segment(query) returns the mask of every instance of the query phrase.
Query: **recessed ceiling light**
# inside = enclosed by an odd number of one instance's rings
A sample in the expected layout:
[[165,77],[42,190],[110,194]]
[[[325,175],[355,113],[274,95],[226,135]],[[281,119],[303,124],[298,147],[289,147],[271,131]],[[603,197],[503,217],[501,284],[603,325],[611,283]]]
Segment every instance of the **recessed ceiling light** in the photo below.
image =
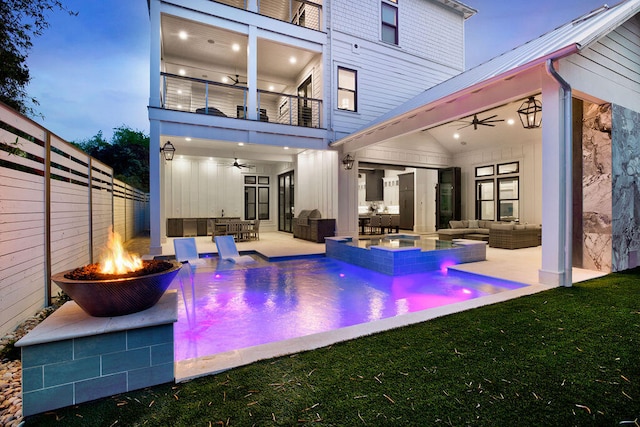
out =
[[515,123],[514,119],[508,119],[507,122],[508,125],[513,125]]
[[232,45],[232,50],[236,52],[240,50],[240,45],[236,43],[235,43],[233,44]]
[[186,40],[188,37],[188,35],[186,31],[180,31],[179,34],[179,38],[183,40]]
[[189,137],[186,137],[185,139],[186,141],[190,141],[193,140]]
[[457,133],[454,133],[453,137],[455,138],[453,139],[459,139],[460,137],[461,136]]
[[274,89],[275,89],[273,85],[270,85],[269,87],[269,91],[274,91]]
[[184,69],[180,69],[179,72],[180,75],[183,76],[187,73],[186,72]]
[[244,146],[244,143],[243,142],[239,142],[238,145],[239,146]]
[[288,150],[290,148],[288,146],[284,146],[283,148],[284,150]]
[[178,95],[179,94],[182,94],[183,93],[182,90],[178,89],[180,90],[177,90]]
[[291,64],[295,64],[297,61],[297,59],[296,58],[292,56],[293,57],[290,57],[289,61]]
[[228,83],[228,79],[229,81],[228,76],[227,78],[226,76],[222,78],[222,82],[224,83]]
[[178,109],[182,109],[182,105],[178,104],[177,107]]

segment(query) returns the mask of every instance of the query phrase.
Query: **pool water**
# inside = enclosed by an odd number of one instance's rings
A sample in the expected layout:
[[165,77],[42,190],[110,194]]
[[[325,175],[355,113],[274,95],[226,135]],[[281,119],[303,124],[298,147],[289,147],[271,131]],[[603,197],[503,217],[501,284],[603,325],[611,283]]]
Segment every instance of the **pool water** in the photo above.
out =
[[451,241],[432,239],[408,238],[409,237],[400,236],[396,238],[384,237],[386,238],[362,239],[349,243],[350,245],[368,249],[373,246],[388,248],[407,248],[412,247],[419,248],[423,251],[428,251],[444,249],[450,249],[458,246]]
[[332,259],[321,257],[275,262],[260,261],[251,265],[240,266],[213,258],[207,259],[206,264],[193,267],[193,285],[189,278],[189,265],[184,267],[170,287],[178,291],[178,320],[174,328],[176,361],[205,356],[327,331],[450,304],[525,286],[523,284],[452,271],[438,271],[394,277]]

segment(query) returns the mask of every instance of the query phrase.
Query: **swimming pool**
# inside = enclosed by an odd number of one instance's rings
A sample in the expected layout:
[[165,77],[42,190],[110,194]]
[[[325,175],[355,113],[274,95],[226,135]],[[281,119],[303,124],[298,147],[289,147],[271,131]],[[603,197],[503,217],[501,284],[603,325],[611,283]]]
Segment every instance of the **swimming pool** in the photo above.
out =
[[250,266],[240,266],[214,257],[195,269],[193,288],[187,276],[187,266],[171,285],[179,294],[178,319],[174,327],[176,361],[203,357],[273,342],[277,342],[406,314],[524,287],[518,283],[453,271],[436,271],[394,277],[333,259],[322,257],[274,262],[260,261]]

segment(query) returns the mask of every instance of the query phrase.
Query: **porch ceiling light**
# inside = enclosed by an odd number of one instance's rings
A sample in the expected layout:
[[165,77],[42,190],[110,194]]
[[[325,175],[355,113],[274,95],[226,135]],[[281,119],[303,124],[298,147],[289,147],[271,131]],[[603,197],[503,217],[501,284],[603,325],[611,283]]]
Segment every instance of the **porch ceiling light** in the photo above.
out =
[[161,149],[160,147],[160,152],[163,153],[164,159],[167,161],[172,161],[174,156],[175,151],[175,147],[172,145],[170,141],[167,141]]
[[349,154],[348,154],[343,158],[342,162],[344,170],[350,170],[353,168],[354,162],[354,158]]
[[541,102],[535,99],[532,95],[528,100],[523,103],[517,111],[522,124],[525,129],[529,129],[538,128],[541,126],[542,114],[542,106]]

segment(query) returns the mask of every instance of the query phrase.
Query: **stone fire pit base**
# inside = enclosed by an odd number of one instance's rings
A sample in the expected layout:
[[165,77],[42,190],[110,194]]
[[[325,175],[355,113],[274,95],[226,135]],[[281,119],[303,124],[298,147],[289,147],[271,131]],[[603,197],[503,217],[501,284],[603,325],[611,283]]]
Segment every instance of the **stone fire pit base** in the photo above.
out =
[[174,354],[173,323],[177,321],[177,291],[167,291],[156,305],[146,310],[133,314],[111,318],[90,316],[73,301],[66,303],[15,344],[22,349],[22,375],[23,415],[28,416],[47,411],[125,392],[174,381]]

